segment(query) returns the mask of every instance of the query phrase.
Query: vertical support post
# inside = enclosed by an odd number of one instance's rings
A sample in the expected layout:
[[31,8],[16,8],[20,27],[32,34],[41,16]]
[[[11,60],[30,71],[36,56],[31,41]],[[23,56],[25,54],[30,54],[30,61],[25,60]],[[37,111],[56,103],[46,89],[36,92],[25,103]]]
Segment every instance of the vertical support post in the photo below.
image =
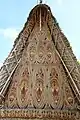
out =
[[40,0],[40,4],[42,4],[42,0]]

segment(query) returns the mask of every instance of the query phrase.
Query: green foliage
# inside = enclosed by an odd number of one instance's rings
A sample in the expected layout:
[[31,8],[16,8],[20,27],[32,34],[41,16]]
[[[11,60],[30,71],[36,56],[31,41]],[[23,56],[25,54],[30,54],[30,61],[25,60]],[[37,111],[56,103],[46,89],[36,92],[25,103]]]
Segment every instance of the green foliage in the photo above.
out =
[[80,64],[80,60],[78,60],[79,65]]

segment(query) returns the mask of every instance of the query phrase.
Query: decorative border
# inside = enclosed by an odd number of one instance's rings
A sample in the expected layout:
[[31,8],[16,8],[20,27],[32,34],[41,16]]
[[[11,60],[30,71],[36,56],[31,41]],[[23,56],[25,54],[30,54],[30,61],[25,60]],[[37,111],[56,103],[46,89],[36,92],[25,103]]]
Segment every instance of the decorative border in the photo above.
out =
[[30,119],[28,118],[32,119],[36,118],[40,119],[45,118],[53,119],[56,118],[60,118],[64,119],[67,118],[69,120],[69,119],[76,120],[74,119],[79,120],[80,118],[80,113],[77,111],[71,111],[73,112],[66,110],[51,110],[47,109],[49,110],[45,109],[47,110],[42,109],[44,110],[40,109],[34,109],[36,110],[32,109],[28,110],[29,109],[0,109],[0,118],[25,118]]

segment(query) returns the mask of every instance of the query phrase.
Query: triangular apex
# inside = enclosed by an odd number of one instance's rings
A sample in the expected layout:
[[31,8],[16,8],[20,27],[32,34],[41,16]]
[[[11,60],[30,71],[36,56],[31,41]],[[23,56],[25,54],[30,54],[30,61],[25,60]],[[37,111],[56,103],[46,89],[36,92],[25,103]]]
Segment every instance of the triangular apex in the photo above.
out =
[[[47,114],[49,112],[45,111],[45,112],[42,110],[52,110],[53,111],[52,112],[48,114],[48,117],[57,115],[53,110],[55,110],[59,113],[61,118],[64,119],[64,115],[61,115],[61,112],[58,110],[62,110],[62,114],[63,112],[70,113],[65,116],[69,119],[73,117],[73,120],[75,120],[78,115],[78,109],[80,102],[80,73],[79,73],[77,61],[74,56],[68,41],[64,35],[61,31],[57,23],[55,18],[52,16],[50,8],[47,5],[43,4],[39,4],[32,10],[26,23],[25,26],[17,39],[16,38],[15,44],[11,52],[8,57],[5,61],[0,71],[0,88],[1,106],[2,108],[13,109],[16,111],[16,109],[20,109],[24,108],[24,110],[32,110],[34,111],[30,114],[32,115],[37,108],[36,116],[38,115],[37,112],[43,116]],[[76,112],[75,116],[71,114],[71,110]],[[17,113],[15,112],[16,116],[15,117],[13,113],[14,118],[18,115],[18,111]],[[2,116],[0,117],[5,117],[5,115],[1,114]],[[28,115],[27,112],[24,116]],[[40,116],[39,116],[35,118],[38,118],[42,116]],[[67,109],[70,110],[70,111],[65,110]],[[34,118],[34,115],[31,117]],[[8,114],[7,117],[9,117]]]

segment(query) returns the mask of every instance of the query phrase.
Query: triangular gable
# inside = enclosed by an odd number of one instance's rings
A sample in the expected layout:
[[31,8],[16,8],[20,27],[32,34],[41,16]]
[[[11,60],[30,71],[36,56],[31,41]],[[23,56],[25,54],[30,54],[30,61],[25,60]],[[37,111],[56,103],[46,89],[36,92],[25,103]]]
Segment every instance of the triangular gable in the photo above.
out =
[[5,61],[0,71],[0,82],[1,82],[0,86],[1,92],[0,92],[2,103],[2,107],[14,109],[14,108],[19,109],[24,108],[45,109],[56,110],[56,109],[60,110],[64,110],[68,109],[73,110],[77,110],[80,102],[80,74],[78,68],[77,60],[75,59],[70,46],[69,43],[64,35],[61,31],[57,23],[56,24],[56,20],[52,15],[50,9],[47,5],[40,4],[35,7],[31,12],[29,16],[28,20],[18,38],[16,39],[15,44],[9,56],[8,57]]

